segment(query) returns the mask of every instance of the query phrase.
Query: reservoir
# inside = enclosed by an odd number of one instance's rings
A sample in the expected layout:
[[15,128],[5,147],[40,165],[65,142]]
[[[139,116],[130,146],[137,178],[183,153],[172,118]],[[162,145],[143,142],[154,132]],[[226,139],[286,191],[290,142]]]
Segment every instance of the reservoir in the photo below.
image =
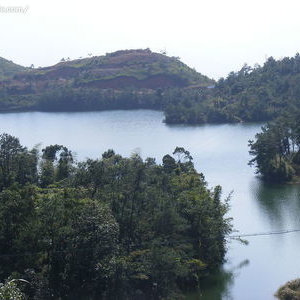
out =
[[[176,146],[184,147],[193,156],[196,169],[204,174],[209,187],[220,184],[223,188],[223,199],[231,193],[231,209],[228,217],[232,217],[235,231],[234,235],[269,233],[277,231],[300,229],[300,185],[269,185],[264,183],[255,175],[254,168],[246,165],[251,158],[248,153],[248,140],[253,139],[256,133],[260,131],[261,124],[230,124],[191,126],[183,125],[166,125],[163,121],[163,112],[144,110],[130,111],[81,112],[75,113],[48,113],[40,112],[8,113],[0,115],[0,131],[13,135],[19,138],[22,145],[31,148],[38,144],[40,149],[52,144],[62,144],[74,152],[78,161],[88,158],[100,158],[102,153],[108,149],[114,149],[115,152],[124,156],[129,156],[133,153],[139,153],[143,158],[154,157],[160,163],[164,154],[172,154]],[[229,238],[227,257],[223,269],[208,280],[200,292],[188,294],[186,299],[222,300],[226,299],[241,300],[271,300],[278,287],[287,281],[299,277],[300,255],[300,231],[284,234],[272,234],[251,236],[246,238],[250,242],[247,246]]]

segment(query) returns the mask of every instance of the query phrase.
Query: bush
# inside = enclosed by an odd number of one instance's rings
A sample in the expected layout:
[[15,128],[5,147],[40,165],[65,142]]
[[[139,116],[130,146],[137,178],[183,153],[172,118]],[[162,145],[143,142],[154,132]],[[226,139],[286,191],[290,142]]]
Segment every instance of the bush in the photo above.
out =
[[283,300],[300,300],[300,279],[295,279],[297,280],[290,281],[278,289],[277,293],[275,295],[278,299]]

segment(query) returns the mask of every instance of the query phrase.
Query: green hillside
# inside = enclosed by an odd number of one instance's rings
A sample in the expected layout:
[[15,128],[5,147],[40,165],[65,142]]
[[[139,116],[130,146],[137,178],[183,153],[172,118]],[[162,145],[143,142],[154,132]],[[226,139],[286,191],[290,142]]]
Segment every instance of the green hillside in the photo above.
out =
[[257,66],[253,68],[246,65],[238,72],[231,72],[225,79],[221,78],[206,97],[195,97],[191,96],[182,99],[174,105],[169,105],[166,109],[166,122],[171,123],[190,123],[195,124],[209,122],[234,122],[267,121],[272,120],[286,112],[294,111],[300,109],[300,57],[298,53],[293,58],[286,57],[280,60],[275,60],[272,56],[261,66]]
[[0,80],[3,80],[11,78],[16,74],[18,73],[26,70],[26,68],[22,66],[16,64],[11,61],[5,59],[1,57],[0,58]]
[[216,82],[197,72],[183,63],[176,57],[169,57],[164,54],[152,52],[148,49],[123,50],[101,56],[97,56],[73,60],[65,59],[53,66],[35,69],[23,68],[4,59],[0,60],[1,71],[0,90],[0,111],[19,110],[70,111],[149,108],[164,110],[166,123],[177,123],[198,124],[210,122],[238,122],[265,121],[272,120],[286,112],[297,110],[300,106],[300,57],[298,53],[294,57],[277,60],[271,57],[261,66],[250,67],[246,64],[237,72],[231,72],[226,78],[222,78]]
[[0,82],[0,111],[17,110],[77,111],[86,110],[121,109],[149,108],[154,109],[164,109],[169,98],[163,96],[171,89],[182,89],[196,88],[205,89],[214,81],[190,68],[175,57],[169,57],[163,54],[151,52],[149,49],[123,50],[101,56],[97,56],[74,60],[65,59],[53,66],[35,69],[28,69],[24,72],[15,74],[13,79]]
[[178,58],[152,52],[148,49],[144,50],[123,50],[101,56],[97,56],[69,61],[65,60],[53,66],[32,71],[30,74],[39,79],[52,79],[63,78],[76,80],[76,84],[81,86],[90,85],[106,88],[120,88],[132,85],[141,88],[153,88],[171,86],[185,86],[197,84],[202,85],[210,84],[211,80],[207,77],[200,74],[183,63]]

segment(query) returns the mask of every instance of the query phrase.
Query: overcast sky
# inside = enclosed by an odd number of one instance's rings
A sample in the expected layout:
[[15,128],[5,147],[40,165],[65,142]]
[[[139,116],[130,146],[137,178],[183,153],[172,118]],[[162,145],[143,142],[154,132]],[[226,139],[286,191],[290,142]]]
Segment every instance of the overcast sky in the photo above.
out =
[[[293,56],[300,51],[300,0],[273,1],[269,0],[181,0],[97,0],[72,1],[66,0],[0,0],[0,56],[26,66],[46,66],[57,63],[62,57],[78,58],[87,56],[87,54],[100,55],[122,49],[149,48],[154,51],[166,50],[167,55],[180,57],[182,61],[203,74],[213,78],[226,77],[229,72],[239,70],[245,62],[251,65],[256,63],[263,64],[267,57],[281,58],[285,56]],[[6,13],[3,8],[18,6],[28,9],[26,13]]]

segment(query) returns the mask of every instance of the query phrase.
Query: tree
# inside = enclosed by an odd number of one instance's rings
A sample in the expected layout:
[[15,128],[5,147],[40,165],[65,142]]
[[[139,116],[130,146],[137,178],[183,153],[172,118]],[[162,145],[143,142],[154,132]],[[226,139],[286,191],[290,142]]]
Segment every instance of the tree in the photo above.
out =
[[[41,186],[45,187],[55,181],[59,181],[67,178],[71,175],[73,167],[72,166],[73,162],[74,162],[72,153],[66,146],[60,145],[54,144],[56,145],[52,145],[45,147],[47,148],[42,149],[43,154],[42,157],[43,159],[41,163]],[[59,160],[57,155],[59,154]]]
[[81,209],[76,214],[76,218],[71,222],[72,229],[68,241],[67,252],[64,260],[66,264],[63,276],[71,290],[80,288],[81,291],[94,290],[94,295],[99,295],[113,292],[108,290],[112,287],[113,278],[116,270],[116,257],[118,253],[118,247],[119,227],[109,208],[99,202],[87,200]]
[[173,155],[176,155],[177,157],[178,162],[181,163],[179,162],[184,162],[188,161],[191,162],[193,158],[192,157],[190,154],[190,152],[186,150],[182,147],[176,147],[173,153]]
[[25,259],[18,256],[22,253],[29,252],[37,249],[36,222],[36,213],[35,209],[36,191],[35,187],[27,185],[22,187],[15,185],[6,189],[0,193],[0,220],[1,224],[0,229],[0,262],[1,266],[0,273],[0,278],[4,278],[10,275],[11,272],[21,272],[25,269],[31,266],[34,266],[36,257],[33,253]]
[[36,182],[37,174],[36,161],[37,163],[37,150],[28,151],[26,147],[21,146],[19,139],[15,137],[5,133],[0,135],[0,190],[11,185],[14,181],[24,184],[27,182]]
[[299,144],[297,139],[299,127],[299,118],[298,113],[292,116],[279,118],[274,122],[262,127],[262,132],[256,135],[256,141],[249,141],[250,153],[254,158],[249,163],[250,166],[255,165],[257,169],[257,173],[260,173],[266,180],[271,181],[283,182],[291,180],[297,171],[298,170],[297,163],[297,159],[300,148],[299,149]]
[[[221,201],[221,188],[217,187],[213,190],[208,189],[203,175],[194,169],[191,153],[180,146],[174,152],[176,159],[170,155],[164,155],[162,165],[157,164],[154,158],[143,159],[135,152],[128,159],[118,155],[111,149],[103,153],[101,159],[88,159],[77,165],[73,164],[72,152],[62,145],[51,145],[42,150],[41,154],[35,149],[29,151],[20,145],[18,139],[3,134],[0,150],[1,169],[11,174],[9,183],[0,193],[0,281],[12,274],[18,274],[32,283],[25,292],[31,299],[64,298],[79,298],[83,296],[92,298],[129,299],[146,295],[154,299],[172,297],[184,286],[197,286],[199,280],[209,272],[219,267],[223,261],[226,249],[226,241],[225,236],[231,232],[230,220],[225,217],[228,210],[228,201]],[[40,170],[36,172],[37,166],[40,160]]]
[[176,166],[177,167],[175,159],[171,156],[167,154],[167,155],[164,156],[162,160],[163,164],[163,167],[165,171],[169,173],[175,170]]
[[53,163],[51,160],[43,160],[40,165],[40,186],[44,188],[55,182],[55,171]]
[[61,153],[60,152],[60,157],[58,162],[57,171],[56,177],[58,181],[68,178],[71,175],[72,171],[72,165],[74,161],[73,158],[72,152],[65,147],[63,147]]

